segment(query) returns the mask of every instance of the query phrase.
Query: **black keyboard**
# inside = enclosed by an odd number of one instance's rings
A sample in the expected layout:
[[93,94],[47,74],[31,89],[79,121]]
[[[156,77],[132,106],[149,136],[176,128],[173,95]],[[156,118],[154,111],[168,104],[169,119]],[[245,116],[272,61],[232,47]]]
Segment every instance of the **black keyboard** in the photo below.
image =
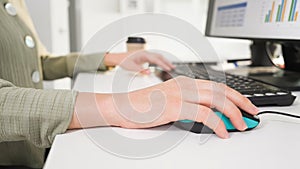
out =
[[200,63],[176,63],[176,70],[169,72],[165,72],[163,71],[158,74],[160,78],[165,81],[175,77],[181,75],[193,78],[198,79],[210,80],[218,82],[223,83],[236,90],[251,100],[254,105],[259,106],[286,106],[291,105],[294,101],[296,97],[289,91],[255,80],[248,77],[239,75],[235,75],[214,70],[210,68],[211,67]]

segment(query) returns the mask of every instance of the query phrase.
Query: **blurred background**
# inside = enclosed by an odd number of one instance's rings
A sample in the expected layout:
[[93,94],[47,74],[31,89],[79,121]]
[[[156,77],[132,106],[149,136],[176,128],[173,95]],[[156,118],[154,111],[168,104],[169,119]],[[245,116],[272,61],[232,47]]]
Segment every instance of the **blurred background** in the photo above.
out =
[[[203,35],[205,31],[208,6],[209,0],[41,0],[25,0],[29,11],[41,40],[47,48],[49,52],[56,54],[62,54],[72,52],[80,51],[85,44],[88,43],[89,39],[102,28],[111,23],[121,18],[126,16],[148,12],[167,14],[177,17],[186,21],[196,27]],[[245,59],[250,58],[250,51],[249,46],[251,42],[247,40],[208,38],[222,62],[235,59]],[[194,61],[195,59],[191,55],[189,51],[181,45],[169,39],[163,37],[153,36],[145,37],[147,42],[147,49],[155,49],[159,48],[172,53],[182,61]],[[44,83],[46,88],[66,89],[70,89],[71,80],[68,78],[58,80]],[[122,52],[126,51],[126,46],[125,41],[113,48],[112,52]]]

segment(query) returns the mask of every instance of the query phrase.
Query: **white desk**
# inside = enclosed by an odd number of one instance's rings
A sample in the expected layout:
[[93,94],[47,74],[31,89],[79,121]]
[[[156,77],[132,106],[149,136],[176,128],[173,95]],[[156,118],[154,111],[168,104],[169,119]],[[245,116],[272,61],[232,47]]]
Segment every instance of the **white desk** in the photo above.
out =
[[[230,133],[230,139],[223,140],[213,135],[204,143],[200,144],[201,135],[189,133],[185,139],[166,153],[151,158],[137,159],[123,158],[112,154],[105,151],[95,144],[86,133],[92,133],[100,135],[106,132],[107,128],[98,128],[83,130],[71,131],[65,134],[58,135],[55,140],[45,166],[46,169],[56,169],[61,168],[65,169],[100,168],[134,168],[138,169],[153,168],[188,169],[197,168],[224,168],[237,169],[244,168],[248,169],[259,168],[300,168],[300,120],[293,119],[274,115],[263,115],[259,126],[251,131],[240,133]],[[113,72],[95,75],[91,74],[81,74],[77,77],[74,88],[80,91],[92,91],[96,92],[125,91],[125,89],[110,86],[113,80]],[[168,125],[157,129],[133,130],[114,128],[113,131],[120,133],[132,138],[136,138],[140,137],[144,138],[158,136]],[[149,86],[161,82],[154,76],[140,76],[133,81],[128,90],[133,90],[137,88]],[[300,114],[300,102],[298,98],[292,107],[275,107],[261,108],[261,110],[274,110],[283,111],[296,114]],[[160,140],[162,143],[167,141],[171,142],[173,138],[182,133],[184,131],[177,129],[173,129],[169,134],[169,139]],[[139,151],[127,144],[114,145],[133,151]],[[130,79],[131,74],[124,71],[123,79],[118,79],[119,82]],[[111,140],[113,144],[117,140]],[[94,88],[92,84],[97,84]],[[300,91],[296,95],[300,96]],[[154,146],[158,144],[153,143]]]

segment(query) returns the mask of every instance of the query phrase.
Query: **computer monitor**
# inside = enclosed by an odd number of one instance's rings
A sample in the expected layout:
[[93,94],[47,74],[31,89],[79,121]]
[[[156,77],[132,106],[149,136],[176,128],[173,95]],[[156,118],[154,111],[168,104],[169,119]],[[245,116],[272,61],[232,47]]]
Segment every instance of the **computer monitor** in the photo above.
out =
[[[266,46],[267,42],[277,42],[281,44],[285,63],[285,70],[300,71],[300,9],[300,0],[209,0],[209,6],[207,23],[206,28],[206,36],[228,38],[237,38],[254,40],[251,49],[253,66],[271,65],[271,63],[266,50]],[[268,75],[265,77],[259,76],[258,78],[276,86],[285,88],[291,90],[300,90],[300,73],[281,73],[281,75]],[[282,84],[283,80],[285,80],[286,84]]]
[[300,13],[300,0],[209,0],[210,2],[206,34],[210,36],[220,37],[237,38],[278,40],[300,40]]

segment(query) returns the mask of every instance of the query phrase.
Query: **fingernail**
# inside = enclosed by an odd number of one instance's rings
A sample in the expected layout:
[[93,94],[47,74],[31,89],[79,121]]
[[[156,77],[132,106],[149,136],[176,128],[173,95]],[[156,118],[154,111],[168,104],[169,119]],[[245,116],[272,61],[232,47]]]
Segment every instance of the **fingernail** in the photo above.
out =
[[246,124],[243,122],[242,125],[241,131],[244,131],[248,128]]
[[259,110],[255,105],[253,108],[253,110],[255,113],[256,115],[259,111]]
[[144,74],[149,75],[150,74],[150,70],[148,69],[144,69],[146,70],[142,70],[141,73]]
[[224,133],[224,138],[227,139],[230,137],[228,132]]

